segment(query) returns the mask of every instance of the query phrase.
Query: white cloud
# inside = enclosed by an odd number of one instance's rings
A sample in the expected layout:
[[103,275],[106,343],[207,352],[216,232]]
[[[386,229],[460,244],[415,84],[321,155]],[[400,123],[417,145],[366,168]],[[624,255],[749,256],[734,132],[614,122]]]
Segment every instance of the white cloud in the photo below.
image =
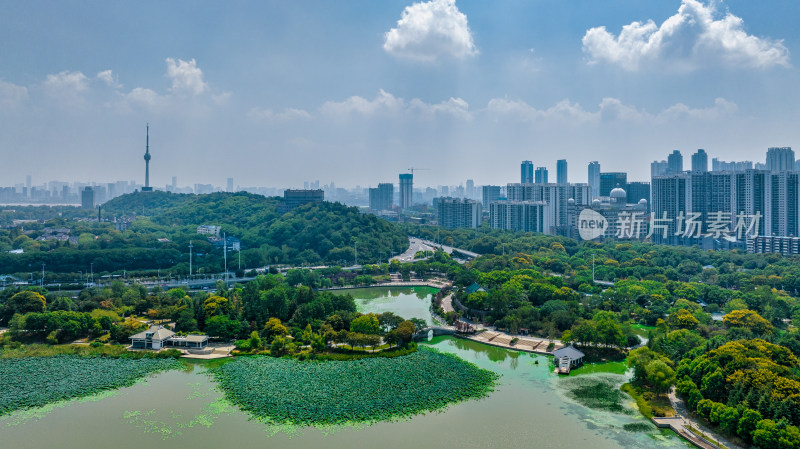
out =
[[103,82],[108,86],[117,89],[123,87],[118,82],[111,69],[99,72],[96,76],[96,80],[97,79]]
[[533,123],[556,120],[561,121],[567,121],[577,124],[586,122],[593,119],[592,114],[583,109],[579,104],[564,100],[549,108],[540,110],[533,107],[523,101],[496,98],[489,101],[488,106],[488,111],[489,115],[497,120],[507,120]]
[[171,79],[172,83],[171,89],[173,93],[179,96],[196,96],[203,93],[208,89],[208,85],[203,79],[203,72],[197,65],[194,58],[189,61],[184,61],[180,59],[166,58],[167,68],[167,77]]
[[288,108],[281,112],[275,113],[271,109],[259,108],[256,107],[251,109],[247,114],[250,119],[257,121],[274,122],[278,121],[309,120],[313,118],[308,112],[302,109]]
[[644,23],[636,21],[624,26],[618,36],[608,32],[604,26],[589,29],[582,38],[583,49],[590,57],[590,63],[605,62],[617,65],[632,72],[643,66],[653,65],[662,68],[666,65],[679,70],[689,70],[705,65],[724,63],[731,66],[741,66],[753,68],[764,68],[789,65],[789,52],[782,42],[750,35],[745,31],[742,19],[728,12],[721,18],[715,18],[716,2],[712,2],[707,5],[698,0],[683,0],[678,12],[657,26],[651,19]]
[[28,98],[28,88],[5,82],[0,79],[0,106],[5,110],[13,108],[20,104]]
[[433,62],[441,58],[449,58],[462,59],[476,55],[478,51],[474,44],[472,35],[467,22],[467,17],[457,7],[454,0],[433,0],[426,2],[419,2],[406,7],[396,27],[385,33],[384,50],[390,53],[401,57],[428,62]]
[[133,89],[130,93],[124,95],[126,102],[148,107],[156,107],[163,103],[163,97],[153,90],[145,88],[138,87]]
[[372,101],[359,96],[353,96],[341,102],[326,102],[320,107],[320,111],[324,114],[334,118],[343,118],[355,114],[372,117],[385,116],[395,118],[399,116],[408,116],[412,118],[427,119],[436,116],[447,116],[459,119],[468,120],[472,118],[468,103],[460,98],[453,98],[437,104],[430,104],[416,98],[408,102],[381,89]]
[[722,98],[717,98],[713,106],[705,108],[692,108],[682,103],[673,105],[656,114],[651,113],[623,103],[618,98],[603,98],[595,112],[589,111],[579,104],[564,100],[547,109],[537,109],[522,101],[495,98],[489,101],[488,110],[489,116],[496,121],[510,121],[523,122],[542,125],[549,125],[554,123],[574,125],[619,122],[639,124],[648,123],[662,123],[687,119],[691,121],[711,121],[731,115],[739,109],[736,104]]
[[706,108],[693,109],[682,103],[676,104],[668,108],[658,115],[661,120],[673,120],[683,118],[688,118],[698,120],[712,120],[735,113],[739,109],[736,104],[722,98],[716,98],[713,106]]
[[88,90],[88,79],[82,72],[78,71],[73,72],[69,71],[63,71],[57,74],[48,74],[42,86],[45,93],[52,98],[65,104],[65,105],[76,106],[82,104],[83,100],[82,94]]

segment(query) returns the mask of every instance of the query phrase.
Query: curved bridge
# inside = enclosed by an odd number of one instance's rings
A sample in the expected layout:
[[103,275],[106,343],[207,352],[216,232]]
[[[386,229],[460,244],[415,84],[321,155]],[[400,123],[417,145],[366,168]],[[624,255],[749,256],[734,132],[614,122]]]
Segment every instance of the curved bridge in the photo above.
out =
[[414,335],[413,339],[426,338],[428,334],[432,329],[434,336],[445,335],[452,335],[457,333],[455,327],[449,326],[429,326],[424,328],[417,331]]

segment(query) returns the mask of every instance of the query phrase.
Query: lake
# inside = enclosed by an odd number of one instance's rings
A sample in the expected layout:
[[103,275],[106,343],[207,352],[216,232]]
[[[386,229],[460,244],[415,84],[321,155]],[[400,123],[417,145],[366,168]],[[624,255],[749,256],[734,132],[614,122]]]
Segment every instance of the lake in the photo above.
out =
[[[633,401],[626,397],[620,413],[589,408],[573,399],[575,389],[599,379],[608,384],[620,385],[628,375],[619,375],[619,366],[587,369],[585,374],[558,377],[553,372],[548,357],[502,349],[452,337],[437,337],[425,344],[445,352],[449,352],[501,375],[496,391],[486,398],[457,404],[437,413],[429,413],[398,422],[385,422],[363,427],[313,428],[289,428],[267,425],[254,420],[226,402],[205,372],[209,364],[222,362],[188,363],[186,370],[161,373],[133,386],[88,399],[70,401],[38,409],[22,411],[0,418],[0,436],[3,448],[150,448],[171,447],[194,448],[302,448],[317,447],[351,449],[358,447],[377,448],[396,448],[449,446],[465,448],[491,447],[582,448],[594,449],[640,447],[660,448],[687,447],[686,443],[670,432],[658,430],[635,411]],[[402,316],[411,318],[401,310],[427,310],[423,303],[434,290],[414,288],[392,289],[390,294],[369,289],[361,291],[350,290],[364,311],[390,310]],[[624,430],[632,424],[640,431]],[[421,318],[431,319],[427,311]]]

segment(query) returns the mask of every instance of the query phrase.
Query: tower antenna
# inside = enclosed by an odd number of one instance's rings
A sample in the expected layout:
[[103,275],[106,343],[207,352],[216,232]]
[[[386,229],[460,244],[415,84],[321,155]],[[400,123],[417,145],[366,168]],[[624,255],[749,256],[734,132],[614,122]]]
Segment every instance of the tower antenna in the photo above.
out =
[[152,191],[152,187],[150,187],[149,182],[149,162],[151,158],[149,151],[149,123],[147,123],[146,128],[146,152],[144,156],[144,159],[146,163],[145,185],[142,189],[143,192],[148,191]]

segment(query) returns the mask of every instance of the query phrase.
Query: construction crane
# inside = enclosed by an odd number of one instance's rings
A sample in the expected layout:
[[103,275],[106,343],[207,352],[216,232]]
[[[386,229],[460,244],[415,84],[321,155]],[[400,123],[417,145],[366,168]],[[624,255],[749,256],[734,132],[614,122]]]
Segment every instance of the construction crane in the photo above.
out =
[[424,170],[431,170],[427,168],[417,168],[413,167],[408,169],[411,173],[413,177],[413,175],[415,170],[417,171]]

